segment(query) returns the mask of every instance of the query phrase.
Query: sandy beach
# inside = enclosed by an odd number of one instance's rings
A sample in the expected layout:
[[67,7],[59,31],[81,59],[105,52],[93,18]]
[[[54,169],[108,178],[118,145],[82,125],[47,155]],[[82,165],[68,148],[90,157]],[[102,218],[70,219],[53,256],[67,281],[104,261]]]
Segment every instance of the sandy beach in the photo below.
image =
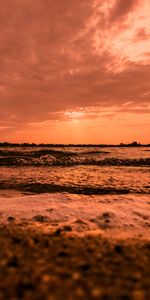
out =
[[44,234],[40,231],[28,229],[25,224],[16,225],[12,224],[0,226],[0,241],[1,245],[0,260],[1,269],[0,276],[0,299],[43,299],[48,300],[53,299],[55,300],[60,299],[115,299],[149,300],[150,294],[149,276],[150,272],[150,245],[149,241],[128,239],[124,240],[112,240],[104,238],[99,235],[94,236],[88,235],[81,237],[67,232],[68,228],[66,230],[57,230],[51,234]]
[[0,299],[43,299],[47,300],[82,299],[121,299],[148,300],[150,296],[150,282],[149,278],[150,270],[150,240],[149,213],[148,209],[150,204],[148,196],[139,197],[123,195],[106,196],[92,196],[92,203],[90,196],[61,194],[25,195],[15,191],[2,190],[0,200],[0,212],[1,216],[0,235],[1,248],[0,257]]
[[0,217],[0,300],[150,300],[150,0],[0,0]]

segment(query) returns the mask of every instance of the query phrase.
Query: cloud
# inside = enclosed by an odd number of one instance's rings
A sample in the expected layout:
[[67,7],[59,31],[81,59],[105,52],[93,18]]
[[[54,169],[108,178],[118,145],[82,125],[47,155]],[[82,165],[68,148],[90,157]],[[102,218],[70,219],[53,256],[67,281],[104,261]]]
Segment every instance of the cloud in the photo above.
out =
[[134,37],[134,41],[137,42],[145,40],[150,40],[150,32],[148,33],[145,28],[139,28],[136,32]]
[[[141,107],[141,113],[143,103],[149,104],[149,78],[150,74],[149,53],[149,33],[148,24],[149,18],[147,13],[149,5],[147,0],[141,1],[81,0],[67,0],[63,1],[41,0],[8,0],[1,3],[0,18],[0,80],[0,119],[4,123],[0,126],[11,126],[17,130],[18,126],[24,127],[42,122],[52,122],[66,119],[63,112],[85,110],[87,115],[92,108],[96,107],[97,113],[106,107],[108,111],[112,106],[117,106],[124,111],[123,105],[128,101],[132,101],[133,105]],[[121,21],[126,24],[121,27]]]
[[115,22],[126,17],[136,6],[137,8],[137,6],[139,2],[138,0],[126,0],[124,1],[120,0],[116,0],[114,5],[110,13],[110,20],[111,22]]

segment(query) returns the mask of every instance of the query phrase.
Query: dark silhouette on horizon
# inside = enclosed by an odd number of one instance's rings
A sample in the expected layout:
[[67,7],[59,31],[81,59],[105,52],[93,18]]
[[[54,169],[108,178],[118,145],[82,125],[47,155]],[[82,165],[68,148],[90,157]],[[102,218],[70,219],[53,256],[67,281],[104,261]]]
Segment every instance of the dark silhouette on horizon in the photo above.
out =
[[133,142],[126,144],[122,142],[119,144],[63,144],[45,143],[40,143],[38,144],[34,143],[30,143],[24,142],[26,143],[20,143],[4,142],[0,142],[0,147],[150,147],[150,144],[142,144],[138,142],[134,141]]

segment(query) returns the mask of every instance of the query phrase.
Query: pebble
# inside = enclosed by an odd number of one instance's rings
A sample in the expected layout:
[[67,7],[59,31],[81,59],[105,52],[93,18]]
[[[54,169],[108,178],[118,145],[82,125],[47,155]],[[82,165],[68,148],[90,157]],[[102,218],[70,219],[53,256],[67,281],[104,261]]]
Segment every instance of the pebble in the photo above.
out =
[[15,217],[11,216],[10,215],[7,219],[7,221],[12,222],[16,221],[15,220]]
[[33,217],[33,220],[40,222],[46,222],[47,221],[47,217],[42,215],[37,215]]
[[114,248],[114,249],[117,253],[122,254],[123,250],[122,246],[118,244],[116,244]]

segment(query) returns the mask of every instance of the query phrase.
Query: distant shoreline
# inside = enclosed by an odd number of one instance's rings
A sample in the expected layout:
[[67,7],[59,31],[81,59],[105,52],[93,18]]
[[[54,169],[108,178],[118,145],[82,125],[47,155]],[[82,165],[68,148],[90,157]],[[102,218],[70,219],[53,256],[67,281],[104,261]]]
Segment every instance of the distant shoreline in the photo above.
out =
[[134,142],[127,144],[122,143],[118,144],[63,144],[39,143],[40,144],[32,143],[16,143],[4,142],[0,142],[0,147],[150,147],[150,144],[143,144],[135,142]]

